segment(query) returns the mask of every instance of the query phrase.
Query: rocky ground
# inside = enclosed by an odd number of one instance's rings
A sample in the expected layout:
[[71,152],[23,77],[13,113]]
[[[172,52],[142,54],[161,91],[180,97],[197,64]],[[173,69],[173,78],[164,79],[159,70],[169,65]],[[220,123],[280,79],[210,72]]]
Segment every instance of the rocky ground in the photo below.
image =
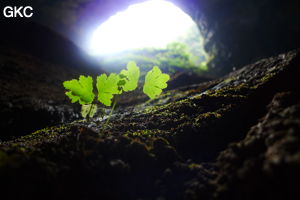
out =
[[[256,62],[217,80],[175,88],[166,92],[154,101],[145,101],[145,97],[137,94],[132,98],[122,101],[107,125],[101,117],[91,119],[89,122],[70,117],[67,107],[60,107],[63,114],[61,124],[39,130],[28,135],[0,142],[0,185],[1,195],[13,199],[155,199],[271,199],[292,199],[292,197],[299,196],[298,183],[300,176],[300,112],[299,81],[300,51],[293,51],[288,53]],[[34,91],[45,91],[41,87],[51,87],[51,95],[55,94],[55,106],[60,102],[71,109],[70,113],[77,113],[64,96],[50,83],[36,87]],[[1,113],[3,118],[2,123],[7,122],[5,111],[9,112],[22,103],[11,102],[12,106],[4,104]],[[12,122],[13,126],[2,126],[1,136],[18,125]],[[46,118],[41,117],[28,119],[26,123],[35,123],[33,119],[45,120],[44,127],[52,117]],[[54,97],[47,94],[34,98],[49,101]],[[61,71],[54,82],[57,84],[66,78]],[[27,113],[26,109],[21,108],[12,113],[12,119],[21,112]],[[2,99],[10,97],[9,91],[5,90]],[[21,85],[35,84],[27,81]],[[6,85],[3,77],[1,86]],[[6,65],[17,65],[15,62]],[[53,81],[44,77],[43,80]],[[16,132],[22,132],[21,128]]]
[[77,118],[71,106],[67,106],[63,108],[58,105],[65,104],[64,93],[61,92],[61,82],[67,78],[69,78],[74,74],[79,74],[79,72],[59,66],[52,65],[29,55],[23,54],[14,50],[8,50],[4,48],[0,48],[0,81],[1,95],[0,99],[1,115],[0,119],[1,135],[1,139],[11,138],[11,135],[18,136],[23,135],[52,124],[57,123],[57,121],[64,122],[67,120],[73,120]]

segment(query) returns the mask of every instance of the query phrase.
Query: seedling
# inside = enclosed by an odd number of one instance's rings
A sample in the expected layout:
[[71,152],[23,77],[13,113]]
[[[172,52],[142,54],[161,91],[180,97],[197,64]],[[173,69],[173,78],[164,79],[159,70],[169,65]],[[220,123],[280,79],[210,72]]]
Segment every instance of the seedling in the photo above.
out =
[[[133,91],[138,88],[138,83],[140,76],[140,68],[132,61],[127,63],[127,70],[123,70],[118,74],[112,73],[107,76],[106,74],[102,74],[96,78],[96,87],[98,91],[97,98],[99,102],[106,106],[112,106],[111,111],[105,124],[108,124],[109,121],[114,109],[117,102],[115,96],[120,95],[124,92],[128,92]],[[94,102],[95,96],[93,86],[93,81],[92,77],[88,76],[84,76],[80,75],[79,80],[75,79],[68,81],[63,82],[64,87],[67,91],[65,94],[69,97],[72,103],[77,102],[82,105],[81,115],[88,120],[95,115],[97,110],[97,106]],[[162,89],[167,88],[167,82],[170,78],[168,74],[162,73],[158,66],[154,66],[153,69],[148,72],[145,77],[145,81],[143,91],[151,100],[155,98],[162,93]]]

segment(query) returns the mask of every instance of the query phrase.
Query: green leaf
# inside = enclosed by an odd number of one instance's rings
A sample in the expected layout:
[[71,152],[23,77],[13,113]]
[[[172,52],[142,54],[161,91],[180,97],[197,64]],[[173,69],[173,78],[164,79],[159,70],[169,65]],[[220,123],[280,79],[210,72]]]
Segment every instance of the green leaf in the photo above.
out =
[[98,100],[102,103],[107,106],[111,106],[112,100],[114,94],[119,94],[123,93],[119,90],[118,83],[120,80],[120,78],[118,74],[112,73],[108,76],[108,78],[106,74],[101,74],[101,75],[97,77],[97,82],[96,86],[98,90]]
[[97,105],[95,104],[89,104],[85,105],[82,105],[82,109],[81,111],[82,117],[86,118],[88,116],[91,118],[94,116],[97,110]]
[[153,99],[159,95],[161,94],[162,90],[168,86],[166,82],[170,79],[170,76],[167,74],[162,73],[158,66],[154,66],[153,69],[146,74],[144,87],[143,88],[143,92],[147,95],[152,99]]
[[136,89],[138,85],[138,81],[140,76],[140,72],[139,68],[136,64],[135,62],[131,61],[127,63],[127,70],[122,70],[120,73],[120,77],[123,79],[121,80],[125,79],[125,83],[124,84],[120,84],[122,88],[125,92],[132,91]]
[[92,77],[88,76],[88,77],[80,75],[79,80],[75,79],[71,79],[73,80],[63,82],[63,85],[67,91],[66,94],[71,100],[72,103],[74,103],[78,101],[81,104],[91,104],[93,101],[95,96],[93,92],[93,81]]

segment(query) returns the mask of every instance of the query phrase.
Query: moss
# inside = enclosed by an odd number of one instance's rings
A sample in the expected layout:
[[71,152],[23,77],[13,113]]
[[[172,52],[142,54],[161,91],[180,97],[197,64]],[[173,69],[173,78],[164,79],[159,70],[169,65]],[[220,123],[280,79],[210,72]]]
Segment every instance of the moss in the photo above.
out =
[[[165,130],[171,129],[171,134],[177,134],[181,131],[190,132],[191,126],[194,131],[200,128],[204,124],[210,124],[218,120],[223,120],[223,114],[231,111],[234,105],[238,104],[245,100],[247,97],[253,90],[245,84],[241,84],[237,86],[227,87],[214,90],[210,90],[209,92],[186,99],[163,105],[157,106],[153,106],[147,109],[143,114],[145,119],[149,120],[148,127],[153,123],[153,127],[158,127],[165,132],[163,133],[159,133],[165,137],[170,133]],[[158,134],[151,129],[149,132],[149,130],[143,131],[139,130],[133,133],[135,134],[133,135],[140,136],[146,135],[150,137]]]
[[234,97],[240,97],[242,98],[249,94],[250,91],[252,91],[251,87],[249,86],[245,83],[241,83],[241,84],[234,86],[228,86],[215,90],[211,90],[205,94],[215,96],[225,96],[232,95]]
[[55,126],[46,128],[36,131],[31,134],[21,137],[21,139],[34,139],[38,137],[45,136],[51,137],[52,136],[56,136],[58,134],[63,133],[65,134],[69,132],[66,130],[70,130],[71,125],[62,125],[60,126]]
[[223,116],[219,113],[215,112],[209,112],[201,114],[195,118],[195,122],[198,123],[196,122],[200,122],[205,119],[206,120],[210,119],[208,120],[218,119],[222,117]]
[[226,79],[221,83],[229,84],[227,83],[229,83],[234,80],[236,80],[236,78],[234,77],[230,77]]
[[201,168],[201,165],[194,163],[192,163],[188,165],[188,168],[192,169],[190,170],[197,169]]
[[140,130],[132,133],[133,136],[149,136],[150,137],[156,134],[158,132],[153,130],[149,130],[145,129],[147,130]]
[[130,138],[130,140],[136,140],[141,141],[145,143],[146,143],[151,146],[153,141],[155,138],[163,136],[168,134],[168,132],[163,130],[155,129],[141,129],[143,130],[139,130],[132,132],[128,131],[122,135],[125,135],[123,136]]
[[267,73],[266,75],[261,78],[262,83],[263,82],[267,82],[268,81],[273,77],[274,77],[275,73]]

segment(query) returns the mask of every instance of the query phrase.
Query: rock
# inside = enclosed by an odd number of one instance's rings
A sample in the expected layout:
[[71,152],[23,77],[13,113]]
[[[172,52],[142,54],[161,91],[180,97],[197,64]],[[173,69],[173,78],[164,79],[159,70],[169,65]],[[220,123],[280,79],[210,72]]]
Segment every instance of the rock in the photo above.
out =
[[83,74],[84,70],[77,69],[70,66],[52,64],[33,56],[11,48],[0,46],[0,89],[2,94],[0,97],[0,128],[1,130],[0,139],[6,139],[31,133],[36,130],[61,123],[69,122],[79,118],[80,107],[71,104],[64,94],[64,89],[62,85],[63,81],[79,77],[80,74]]
[[231,199],[272,197],[278,199],[294,194],[299,195],[296,182],[299,178],[299,110],[299,76],[300,51],[293,51],[256,62],[217,80],[172,90],[155,101],[141,104],[131,112],[116,112],[103,130],[104,121],[92,118],[90,122],[77,121],[43,129],[29,135],[5,142],[0,143],[0,186],[3,190],[2,196],[17,197],[17,190],[23,198],[40,199],[40,195],[47,194],[46,199],[62,198],[83,199],[101,198],[106,199],[213,199]]
[[257,125],[253,126],[242,141],[232,144],[229,148],[222,152],[218,158],[217,163],[220,169],[216,185],[217,185],[216,194],[217,199],[252,199],[259,198],[282,199],[292,199],[300,195],[297,185],[300,175],[299,169],[300,165],[300,138],[299,134],[300,128],[300,100],[299,93],[289,92],[284,92],[276,94],[269,105],[267,114],[259,121]]

